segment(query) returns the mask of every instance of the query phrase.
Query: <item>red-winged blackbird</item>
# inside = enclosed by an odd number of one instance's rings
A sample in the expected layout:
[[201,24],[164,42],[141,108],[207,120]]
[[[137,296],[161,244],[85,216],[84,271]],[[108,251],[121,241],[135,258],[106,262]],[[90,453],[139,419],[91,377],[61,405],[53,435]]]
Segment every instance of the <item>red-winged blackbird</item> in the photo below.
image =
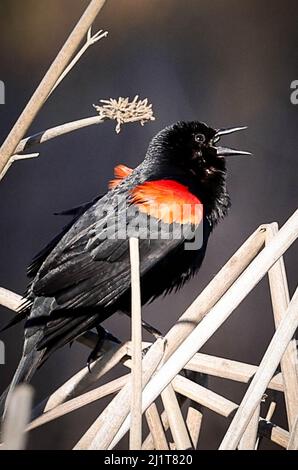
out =
[[[130,313],[130,274],[129,245],[127,236],[118,236],[123,227],[114,222],[125,215],[125,227],[137,220],[148,230],[148,218],[157,221],[156,227],[159,234],[166,228],[170,234],[174,226],[203,228],[202,244],[195,250],[185,250],[186,236],[174,237],[140,237],[141,281],[142,304],[146,303],[157,297],[180,287],[198,270],[203,260],[209,236],[214,226],[226,215],[231,203],[226,186],[225,156],[247,154],[249,153],[216,146],[221,136],[243,129],[238,128],[215,130],[200,122],[179,122],[162,130],[152,139],[144,160],[134,171],[120,164],[115,171],[115,179],[110,184],[110,189],[107,194],[83,206],[65,212],[74,218],[63,230],[34,260],[27,270],[32,281],[26,295],[30,302],[16,318],[26,318],[23,355],[11,385],[11,389],[19,382],[28,381],[38,366],[42,364],[54,350],[72,341],[89,329],[96,327],[104,320],[117,311]],[[108,236],[109,227],[114,227],[116,232],[113,236]],[[185,213],[179,210],[186,204],[191,209]],[[200,203],[204,211],[194,211]],[[130,208],[137,209],[133,214]]]

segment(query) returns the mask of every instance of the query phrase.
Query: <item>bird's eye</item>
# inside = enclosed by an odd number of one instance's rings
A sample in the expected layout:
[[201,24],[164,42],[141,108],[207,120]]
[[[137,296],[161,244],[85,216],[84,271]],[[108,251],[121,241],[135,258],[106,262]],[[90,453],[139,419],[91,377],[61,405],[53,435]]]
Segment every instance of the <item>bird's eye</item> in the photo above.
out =
[[196,134],[195,136],[195,140],[197,143],[201,143],[201,144],[205,142],[206,138],[204,134],[198,133],[200,134]]

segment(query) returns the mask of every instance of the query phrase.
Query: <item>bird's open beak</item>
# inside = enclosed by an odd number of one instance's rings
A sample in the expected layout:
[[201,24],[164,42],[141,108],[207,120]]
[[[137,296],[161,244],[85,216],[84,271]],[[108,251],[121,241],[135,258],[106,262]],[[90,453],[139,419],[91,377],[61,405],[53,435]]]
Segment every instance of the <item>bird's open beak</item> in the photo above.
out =
[[[244,151],[223,147],[219,146],[215,146],[216,152],[218,157],[224,157],[238,155],[253,155],[249,152]],[[246,125],[245,127],[238,127],[222,129],[217,130],[213,140],[215,144],[218,139],[222,136],[231,134],[235,132],[241,131],[247,129]]]

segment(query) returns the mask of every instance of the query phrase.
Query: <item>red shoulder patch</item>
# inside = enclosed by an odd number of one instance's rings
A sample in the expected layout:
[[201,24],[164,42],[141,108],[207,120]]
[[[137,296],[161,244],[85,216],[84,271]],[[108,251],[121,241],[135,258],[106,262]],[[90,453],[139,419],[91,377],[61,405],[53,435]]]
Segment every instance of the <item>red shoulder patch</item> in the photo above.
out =
[[118,164],[114,169],[114,175],[115,179],[111,180],[109,183],[109,189],[112,189],[118,186],[122,180],[129,176],[133,171],[134,170],[122,164]]
[[193,224],[198,225],[201,221],[203,217],[203,207],[201,201],[189,191],[187,187],[173,180],[158,180],[144,183],[135,187],[132,191],[133,202],[139,207],[140,211],[147,213],[147,214],[170,224],[174,222],[182,224]]

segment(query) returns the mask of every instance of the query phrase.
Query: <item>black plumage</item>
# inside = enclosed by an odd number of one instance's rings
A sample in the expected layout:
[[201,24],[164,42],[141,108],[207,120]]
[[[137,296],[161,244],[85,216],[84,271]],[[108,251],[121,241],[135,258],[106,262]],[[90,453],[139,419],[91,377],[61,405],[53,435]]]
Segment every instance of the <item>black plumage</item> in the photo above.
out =
[[[150,183],[160,182],[175,182],[184,186],[189,197],[198,199],[203,205],[203,216],[198,225],[203,231],[202,245],[197,250],[185,250],[186,236],[175,239],[140,239],[141,281],[142,303],[146,303],[163,294],[181,287],[199,268],[203,260],[209,236],[216,223],[227,214],[230,202],[226,186],[226,176],[225,155],[243,153],[215,146],[221,135],[229,132],[215,130],[200,122],[180,122],[164,129],[152,139],[143,162],[105,195],[87,204],[63,213],[73,217],[62,231],[33,261],[27,270],[31,280],[26,297],[31,301],[26,304],[20,318],[26,316],[23,356],[12,383],[11,390],[19,381],[28,381],[34,372],[54,350],[73,340],[117,311],[130,312],[130,270],[128,238],[117,238],[117,232],[124,228],[119,225],[118,217],[123,213],[127,217],[126,226],[133,224],[137,218],[143,222],[148,231],[148,217],[132,196],[134,189]],[[172,233],[177,221],[169,223],[161,218],[157,224],[159,234],[165,227]],[[113,221],[116,228],[116,237],[112,238],[106,235]],[[194,237],[194,224],[186,220],[185,226],[189,228],[190,236]],[[137,209],[131,215],[129,208]],[[119,197],[122,202],[119,206]]]

